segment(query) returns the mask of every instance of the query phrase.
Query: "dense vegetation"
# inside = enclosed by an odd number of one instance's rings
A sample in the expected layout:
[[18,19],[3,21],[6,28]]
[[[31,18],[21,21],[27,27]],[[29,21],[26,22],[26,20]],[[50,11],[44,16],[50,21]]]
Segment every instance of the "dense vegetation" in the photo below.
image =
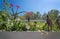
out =
[[[48,13],[45,13],[42,16],[41,13],[37,11],[36,13],[32,11],[31,12],[26,12],[26,11],[18,12],[18,10],[21,7],[17,5],[16,7],[17,10],[16,11],[15,13],[14,10],[13,10],[14,8],[13,7],[15,7],[13,4],[9,4],[7,1],[3,1],[4,4],[4,6],[3,6],[3,10],[0,10],[0,30],[2,30],[3,31],[4,30],[4,31],[40,31],[40,30],[50,31],[50,30],[53,30],[53,31],[59,31],[60,30],[60,11],[59,10],[53,9],[52,10],[48,11]],[[25,14],[21,16],[19,15],[20,13]],[[27,21],[24,21],[24,20],[27,20]],[[33,20],[33,21],[30,21],[30,20]],[[35,22],[34,20],[36,20]],[[10,11],[11,10],[11,11]],[[22,21],[23,20],[23,21]],[[39,20],[39,21],[38,21]]]

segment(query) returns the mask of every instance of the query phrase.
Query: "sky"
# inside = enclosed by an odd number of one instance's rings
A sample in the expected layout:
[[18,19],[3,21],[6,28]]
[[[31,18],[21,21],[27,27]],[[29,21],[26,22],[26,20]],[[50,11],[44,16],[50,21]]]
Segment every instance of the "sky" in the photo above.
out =
[[[52,9],[55,9],[60,10],[60,0],[8,0],[8,2],[14,4],[14,11],[15,9],[16,11],[16,7],[15,6],[18,5],[21,7],[18,11],[18,12],[23,11],[24,11],[31,12],[29,11],[37,12],[38,11],[42,14],[44,14],[45,11],[46,13]],[[0,0],[0,10],[2,9],[2,5],[1,4],[2,4],[2,0]]]

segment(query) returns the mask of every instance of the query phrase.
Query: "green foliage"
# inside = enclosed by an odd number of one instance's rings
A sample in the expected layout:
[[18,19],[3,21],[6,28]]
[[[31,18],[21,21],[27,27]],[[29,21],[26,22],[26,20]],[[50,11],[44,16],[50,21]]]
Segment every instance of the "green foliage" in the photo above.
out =
[[[28,24],[27,22],[24,22],[20,20],[16,20],[19,18],[20,19],[18,15],[15,20],[13,17],[14,16],[12,16],[8,13],[5,11],[0,11],[0,30],[11,31],[28,31],[27,27],[26,29],[26,24]],[[56,20],[56,19],[58,16],[57,12],[58,13],[60,12],[56,10],[53,10],[48,13],[48,14],[52,21],[53,25],[53,29],[51,30],[55,31],[59,30],[58,31],[60,30],[58,29],[56,23],[55,25],[55,21],[52,20]],[[45,22],[41,22],[39,21],[38,23],[38,20],[36,26],[34,26],[34,22],[30,21],[30,25],[29,25],[30,27],[29,31],[34,31],[43,30],[43,28],[45,24]],[[41,16],[38,11],[37,13],[31,12],[31,16],[30,14],[31,18],[32,19],[36,19],[37,20],[41,18],[43,20],[46,20],[46,14],[47,16],[46,12],[42,17]],[[48,26],[46,25],[44,29],[45,30],[47,31],[48,30]],[[4,14],[3,15],[3,13],[4,13]],[[60,15],[59,14],[59,16],[60,16]]]
[[47,14],[45,12],[42,16],[42,20],[46,20],[46,18]]
[[59,13],[59,11],[57,10],[52,10],[48,12],[48,14],[52,20],[55,20],[57,17]]
[[[34,13],[36,12],[30,12],[32,13],[28,16],[30,16],[30,20],[40,20],[41,18],[41,14],[38,12]],[[24,16],[20,16],[24,18],[21,20],[25,19],[23,20],[27,20],[27,16],[28,18],[27,14],[22,15]]]

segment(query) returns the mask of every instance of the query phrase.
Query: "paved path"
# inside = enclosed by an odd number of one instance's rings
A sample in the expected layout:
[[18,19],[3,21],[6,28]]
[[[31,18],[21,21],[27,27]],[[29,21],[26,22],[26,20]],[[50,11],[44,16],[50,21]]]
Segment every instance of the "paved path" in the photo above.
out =
[[60,39],[60,33],[56,32],[48,32],[50,33],[43,31],[45,32],[0,32],[0,39]]

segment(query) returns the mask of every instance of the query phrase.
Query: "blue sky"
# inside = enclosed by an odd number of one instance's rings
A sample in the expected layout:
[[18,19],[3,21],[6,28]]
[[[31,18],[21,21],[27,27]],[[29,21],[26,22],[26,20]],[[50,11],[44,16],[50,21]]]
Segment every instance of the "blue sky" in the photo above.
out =
[[[54,9],[60,10],[60,0],[9,0],[9,3],[13,3],[12,4],[21,6],[21,8],[17,11],[31,11],[36,12],[39,11],[42,15],[45,11],[47,13],[49,10]],[[1,5],[0,10],[2,8],[1,4],[2,2],[1,1],[3,0],[0,0],[0,7]],[[16,8],[13,9],[16,10]]]

